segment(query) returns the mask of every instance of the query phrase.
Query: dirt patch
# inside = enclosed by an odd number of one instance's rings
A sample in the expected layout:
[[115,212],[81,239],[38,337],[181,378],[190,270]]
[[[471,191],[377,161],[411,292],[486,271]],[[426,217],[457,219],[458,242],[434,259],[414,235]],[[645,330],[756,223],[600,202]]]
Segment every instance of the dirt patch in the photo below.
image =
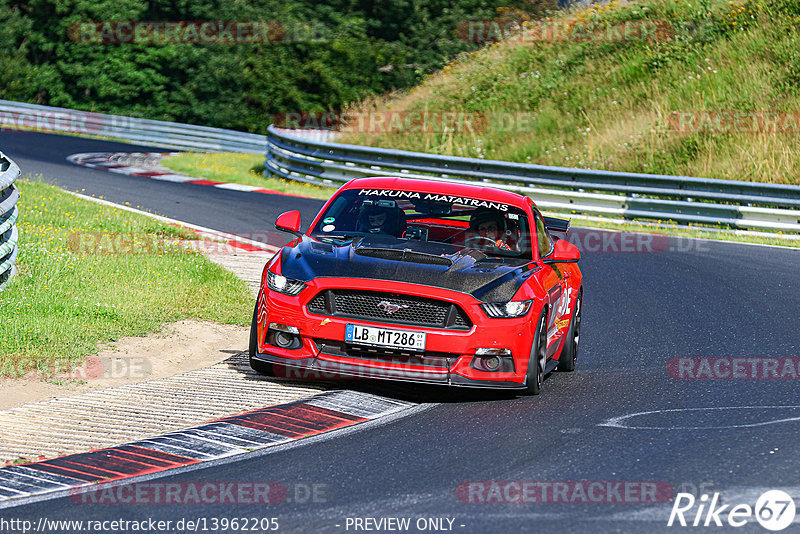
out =
[[165,325],[161,332],[143,337],[128,337],[120,339],[110,347],[87,359],[86,364],[72,374],[76,379],[53,381],[44,381],[36,379],[0,379],[0,409],[7,409],[38,401],[72,396],[94,390],[141,382],[210,366],[246,349],[248,345],[249,328],[194,320],[186,320]]

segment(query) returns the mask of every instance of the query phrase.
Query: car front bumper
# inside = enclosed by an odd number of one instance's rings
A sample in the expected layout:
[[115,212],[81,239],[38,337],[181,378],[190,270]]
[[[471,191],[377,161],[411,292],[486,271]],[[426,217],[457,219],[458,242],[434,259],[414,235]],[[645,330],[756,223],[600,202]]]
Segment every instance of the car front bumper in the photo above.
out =
[[[314,379],[357,378],[395,380],[446,385],[511,389],[524,388],[536,320],[542,305],[534,306],[524,317],[509,319],[488,318],[473,296],[445,289],[384,280],[321,278],[312,280],[299,296],[293,297],[271,291],[264,285],[259,296],[257,322],[258,349],[254,359],[275,364],[287,378],[310,380]],[[328,315],[309,312],[308,304],[317,294],[328,289],[347,287],[396,295],[406,295],[436,299],[458,305],[468,316],[472,324],[468,329],[447,329]],[[358,346],[344,342],[347,324],[426,333],[425,352],[417,352]],[[509,349],[512,365],[501,371],[487,371],[474,368],[475,353],[480,349]],[[268,326],[273,323],[296,329],[300,339],[298,348],[282,348],[268,342]]]

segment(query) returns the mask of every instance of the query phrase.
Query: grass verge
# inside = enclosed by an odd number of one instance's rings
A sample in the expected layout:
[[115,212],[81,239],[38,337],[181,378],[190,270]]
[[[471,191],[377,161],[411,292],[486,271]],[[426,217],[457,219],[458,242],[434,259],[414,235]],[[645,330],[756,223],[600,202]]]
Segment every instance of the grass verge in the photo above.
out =
[[176,172],[195,177],[211,180],[257,186],[272,190],[290,194],[322,199],[328,199],[336,189],[271,178],[263,176],[265,156],[257,154],[235,153],[181,153],[181,154],[164,158],[160,164]]
[[19,272],[0,295],[0,377],[19,377],[31,372],[47,378],[81,364],[86,356],[96,353],[100,346],[126,336],[144,335],[158,330],[165,323],[190,318],[195,318],[229,324],[248,325],[251,317],[252,299],[243,281],[205,258],[180,246],[179,240],[195,238],[191,232],[143,216],[81,200],[40,181],[22,180],[17,183],[21,193],[19,227],[20,252],[17,261]]
[[[470,55],[462,56],[412,90],[360,103],[351,112],[384,116],[406,112],[467,112],[486,119],[486,128],[442,128],[431,133],[415,133],[406,128],[354,131],[336,140],[340,142],[442,154],[572,167],[795,184],[800,184],[800,3],[796,0],[649,0],[613,2],[581,8],[557,15],[560,26],[549,27],[582,29],[573,33],[563,30],[558,39],[535,38],[535,27],[527,41],[515,33]],[[603,38],[602,28],[624,28],[647,22],[670,28],[658,38]],[[600,32],[600,39],[587,39],[582,36],[593,29]]]

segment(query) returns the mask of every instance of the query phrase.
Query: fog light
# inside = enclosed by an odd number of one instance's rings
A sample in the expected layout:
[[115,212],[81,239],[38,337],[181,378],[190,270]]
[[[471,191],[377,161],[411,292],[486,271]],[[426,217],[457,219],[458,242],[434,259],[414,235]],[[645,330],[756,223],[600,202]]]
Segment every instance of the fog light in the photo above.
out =
[[483,363],[485,368],[489,371],[495,371],[500,368],[502,363],[500,359],[496,356],[492,356],[487,358],[483,358]]
[[471,368],[481,371],[495,372],[497,371],[510,372],[514,372],[514,364],[511,351],[510,349],[490,348],[480,348],[475,351],[475,356],[470,364]]
[[268,328],[267,337],[267,343],[274,346],[284,349],[298,349],[302,347],[302,341],[297,327],[289,326],[277,323],[270,323]]
[[294,340],[294,335],[285,332],[279,331],[276,334],[275,339],[278,346],[283,348],[287,348],[293,344]]

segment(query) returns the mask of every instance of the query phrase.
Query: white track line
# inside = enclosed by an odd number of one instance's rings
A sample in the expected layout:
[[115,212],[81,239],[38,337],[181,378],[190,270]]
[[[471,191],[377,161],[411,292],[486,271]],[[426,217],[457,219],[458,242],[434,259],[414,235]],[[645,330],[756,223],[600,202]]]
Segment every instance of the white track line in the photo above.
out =
[[229,241],[233,241],[253,246],[272,253],[278,252],[280,248],[261,242],[197,225],[140,210],[94,197],[70,191],[65,192],[84,200],[130,212],[146,216],[165,223],[185,227],[205,236]]

